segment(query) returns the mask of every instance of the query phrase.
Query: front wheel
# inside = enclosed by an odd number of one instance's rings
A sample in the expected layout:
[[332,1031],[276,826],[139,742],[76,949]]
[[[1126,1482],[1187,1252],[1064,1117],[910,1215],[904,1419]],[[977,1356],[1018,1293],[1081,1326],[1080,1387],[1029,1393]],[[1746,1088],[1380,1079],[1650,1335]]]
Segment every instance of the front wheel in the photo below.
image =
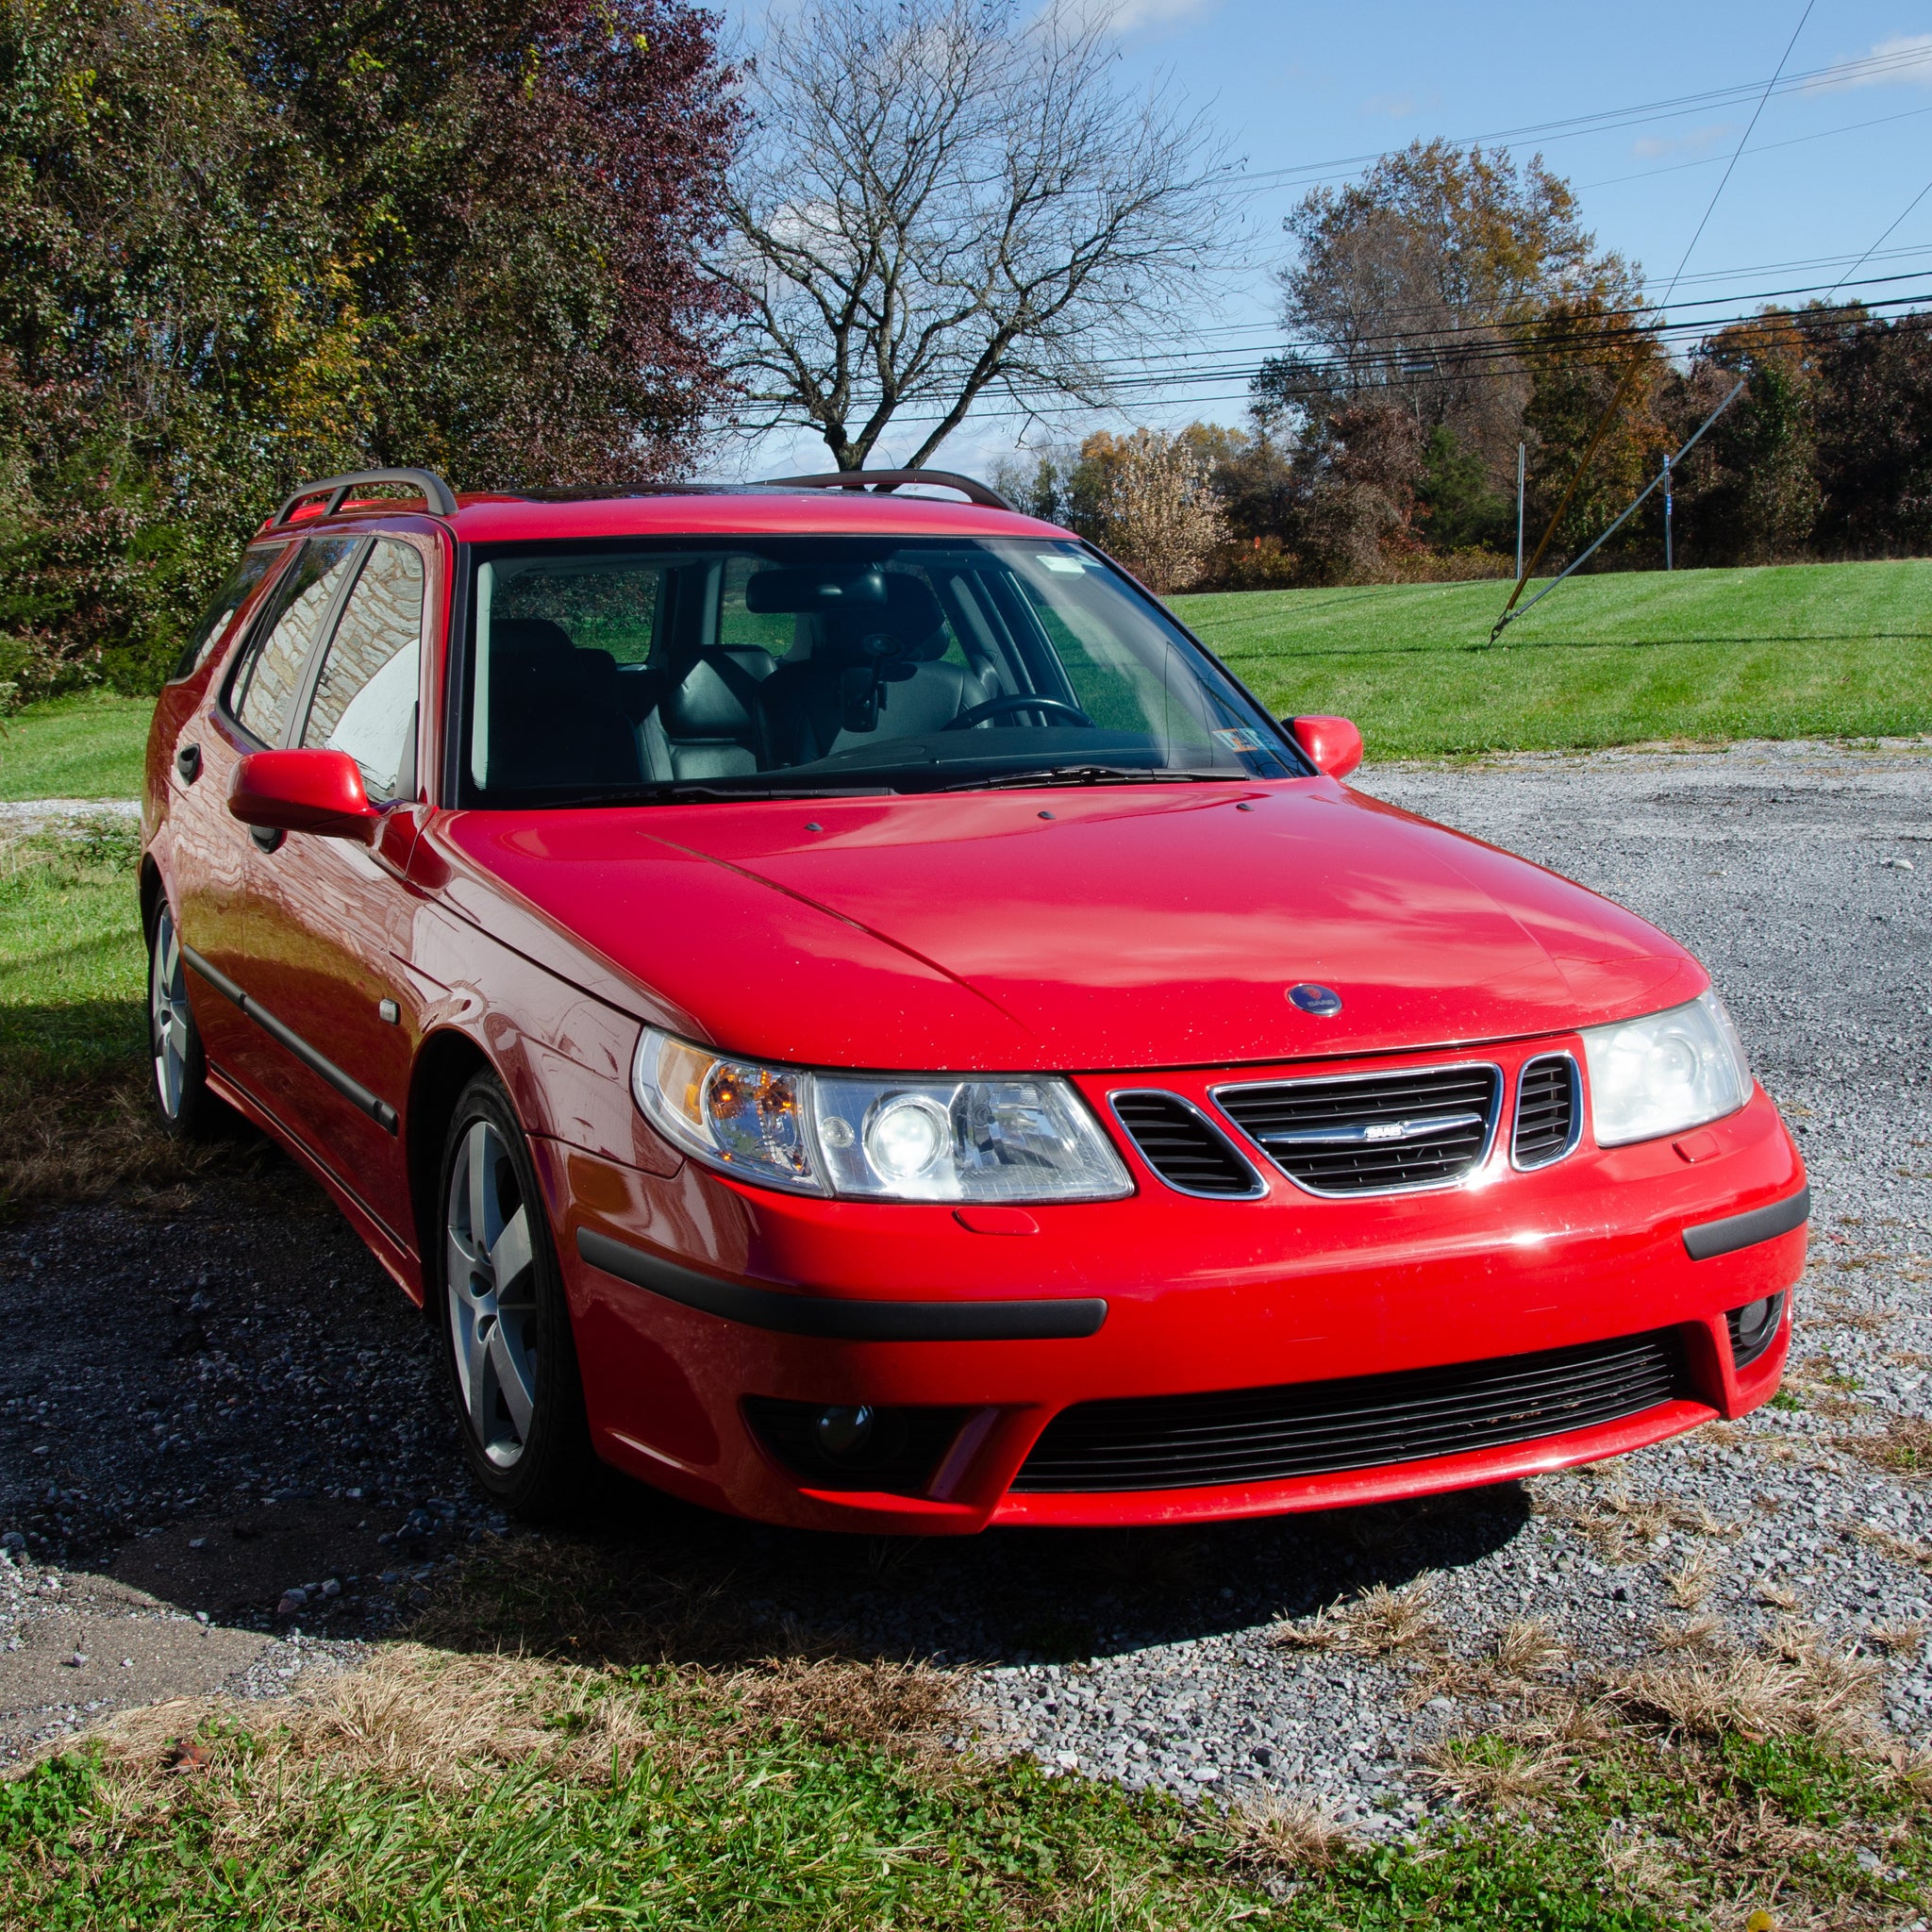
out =
[[561,1276],[525,1137],[501,1084],[488,1074],[476,1076],[461,1094],[446,1137],[440,1195],[443,1208],[440,1305],[445,1354],[468,1462],[480,1486],[507,1509],[533,1518],[554,1515],[580,1496],[591,1460],[580,1382]]
[[162,1129],[178,1141],[208,1138],[222,1108],[208,1086],[205,1056],[188,996],[184,954],[167,899],[159,894],[148,924],[150,1044],[154,1099]]

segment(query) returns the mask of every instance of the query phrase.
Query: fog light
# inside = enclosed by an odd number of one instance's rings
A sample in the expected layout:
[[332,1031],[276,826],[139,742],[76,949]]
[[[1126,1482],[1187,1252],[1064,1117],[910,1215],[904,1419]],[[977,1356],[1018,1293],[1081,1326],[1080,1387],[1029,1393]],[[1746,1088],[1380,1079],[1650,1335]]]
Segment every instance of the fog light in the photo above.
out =
[[847,1459],[863,1452],[874,1435],[875,1410],[870,1406],[828,1407],[818,1411],[812,1422],[812,1435],[815,1444],[826,1455],[836,1459]]
[[1764,1297],[1726,1313],[1735,1368],[1742,1369],[1764,1354],[1775,1337],[1783,1315],[1785,1295],[1781,1292]]

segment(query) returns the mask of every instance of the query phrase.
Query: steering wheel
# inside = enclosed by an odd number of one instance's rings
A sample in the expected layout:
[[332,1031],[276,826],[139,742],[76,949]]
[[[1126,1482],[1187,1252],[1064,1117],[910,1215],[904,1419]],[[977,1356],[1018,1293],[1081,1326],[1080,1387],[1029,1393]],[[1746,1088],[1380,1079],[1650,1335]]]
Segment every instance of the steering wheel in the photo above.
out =
[[1015,711],[1034,710],[1059,714],[1080,725],[1094,728],[1091,718],[1077,706],[1052,697],[1030,693],[1008,693],[991,699],[970,708],[941,728],[947,731],[960,730]]

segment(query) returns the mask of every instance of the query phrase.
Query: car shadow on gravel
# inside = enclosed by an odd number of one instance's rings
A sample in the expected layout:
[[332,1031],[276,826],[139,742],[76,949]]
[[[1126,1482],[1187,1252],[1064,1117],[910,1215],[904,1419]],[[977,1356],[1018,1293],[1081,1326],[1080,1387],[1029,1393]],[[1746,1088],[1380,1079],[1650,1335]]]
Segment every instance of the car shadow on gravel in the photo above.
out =
[[[1054,1662],[1177,1643],[1307,1612],[1342,1595],[1477,1560],[1519,1532],[1529,1507],[1521,1488],[1243,1524],[1124,1531],[995,1531],[972,1539],[869,1539],[788,1532],[718,1518],[600,1472],[571,1521],[539,1531],[509,1525],[467,1479],[427,1328],[322,1195],[285,1160],[215,1181],[28,1216],[0,1228],[0,1311],[16,1344],[0,1374],[0,1536],[22,1566],[70,1573],[65,1588],[271,1641],[300,1627],[307,1641],[362,1640],[411,1628],[434,1641],[558,1655],[711,1664],[776,1654],[928,1658],[953,1663]],[[0,1711],[9,1707],[7,1656],[0,1655]]]
[[438,1590],[415,1634],[451,1648],[517,1648],[585,1660],[726,1665],[774,1654],[928,1660],[956,1665],[1067,1662],[1184,1643],[1305,1615],[1340,1598],[1479,1560],[1514,1538],[1530,1516],[1528,1493],[1519,1483],[1408,1503],[1224,1524],[1123,1530],[993,1530],[970,1539],[853,1538],[784,1531],[711,1516],[608,1474],[599,1477],[574,1522],[487,1540]]

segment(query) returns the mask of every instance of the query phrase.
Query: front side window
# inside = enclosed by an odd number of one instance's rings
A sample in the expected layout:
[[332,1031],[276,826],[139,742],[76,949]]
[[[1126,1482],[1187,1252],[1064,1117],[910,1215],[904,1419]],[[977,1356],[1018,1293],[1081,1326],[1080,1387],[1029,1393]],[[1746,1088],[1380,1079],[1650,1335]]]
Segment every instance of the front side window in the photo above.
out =
[[381,538],[373,544],[326,650],[300,741],[305,746],[343,750],[357,760],[371,798],[393,799],[406,778],[412,779],[425,582],[423,557],[411,543]]
[[1160,608],[1094,555],[1072,541],[822,537],[724,540],[706,545],[477,546],[466,690],[464,789],[470,804],[540,805],[700,794],[959,790],[1002,783],[1296,776],[1307,768],[1278,728]]
[[275,600],[238,667],[230,690],[230,709],[239,724],[260,744],[279,745],[312,649],[352,568],[363,540],[354,537],[310,538],[276,590]]
[[170,681],[178,681],[193,675],[226,632],[230,624],[288,550],[286,542],[251,548],[225,584],[190,636],[171,674]]

